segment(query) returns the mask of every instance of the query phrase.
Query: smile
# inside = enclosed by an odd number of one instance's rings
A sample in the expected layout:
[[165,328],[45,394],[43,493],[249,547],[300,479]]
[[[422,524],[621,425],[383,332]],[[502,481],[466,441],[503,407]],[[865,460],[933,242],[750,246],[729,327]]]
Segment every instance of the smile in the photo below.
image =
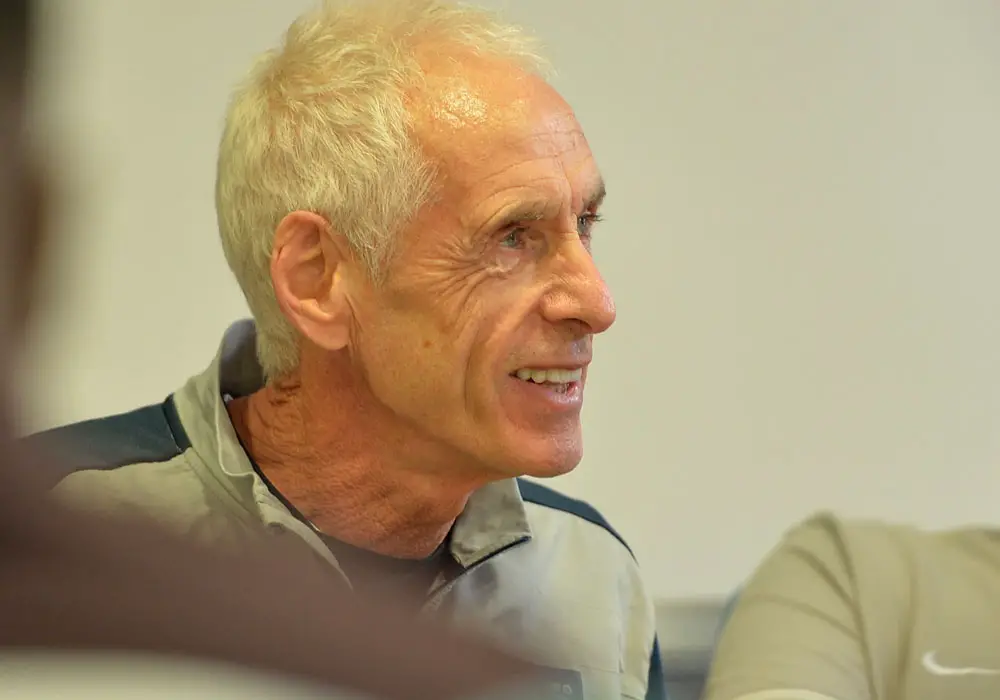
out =
[[544,369],[522,368],[512,374],[522,381],[543,385],[547,385],[559,392],[565,392],[574,384],[581,380],[583,372],[582,368],[570,369],[556,368]]

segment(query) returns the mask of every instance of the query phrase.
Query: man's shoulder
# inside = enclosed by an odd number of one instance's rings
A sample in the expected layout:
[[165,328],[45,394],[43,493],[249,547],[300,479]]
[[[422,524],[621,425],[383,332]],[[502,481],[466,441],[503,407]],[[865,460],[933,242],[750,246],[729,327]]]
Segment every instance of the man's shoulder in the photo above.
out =
[[81,471],[112,471],[135,464],[166,463],[180,456],[191,447],[172,400],[168,399],[162,403],[148,405],[126,412],[65,425],[29,435],[23,439],[23,445],[51,463],[54,482]]
[[834,606],[846,600],[854,606],[888,609],[910,595],[937,585],[941,570],[950,572],[946,581],[960,583],[963,572],[1000,571],[1000,531],[982,528],[969,528],[949,530],[929,530],[910,525],[882,521],[841,517],[829,512],[820,512],[791,528],[764,559],[742,589],[740,599],[755,597],[768,600],[778,595],[814,598],[810,605],[816,608],[815,600],[825,598]]
[[982,546],[984,535],[980,530],[952,531],[931,531],[912,526],[883,521],[841,517],[829,512],[821,512],[812,516],[790,529],[749,579],[740,595],[741,599],[773,600],[777,597],[794,598],[802,605],[815,609],[834,610],[847,605],[855,616],[870,614],[874,611],[883,618],[905,614],[904,602],[917,593],[942,570],[949,570],[953,575],[971,561],[975,566],[984,556]]
[[801,522],[786,533],[778,549],[782,551],[804,554],[826,561],[847,559],[853,567],[871,565],[884,573],[887,564],[892,562],[912,564],[915,560],[927,557],[952,556],[980,546],[985,541],[999,540],[1000,531],[971,528],[951,530],[929,530],[910,525],[870,519],[845,518],[829,512],[820,512]]
[[806,576],[818,574],[828,581],[849,589],[856,585],[859,577],[865,577],[871,571],[877,572],[877,580],[897,580],[905,575],[908,567],[908,552],[914,545],[915,538],[919,538],[919,532],[913,528],[880,521],[845,518],[827,510],[811,515],[788,530],[766,558],[757,572],[757,578],[779,577]]
[[24,438],[24,445],[48,468],[53,496],[65,503],[90,511],[119,514],[134,513],[150,517],[185,531],[211,514],[215,501],[196,467],[197,462],[171,399],[162,403],[145,406],[127,412],[83,421],[47,430]]
[[[663,682],[656,636],[654,607],[635,558],[624,538],[594,506],[531,480],[518,479],[518,486],[528,514],[533,539],[540,547],[535,556],[542,558],[551,569],[564,571],[566,578],[552,590],[558,590],[558,600],[552,603],[553,610],[585,600],[587,613],[579,619],[589,620],[596,637],[618,638],[620,642],[616,663],[621,674],[622,694],[628,697],[645,697],[648,683],[658,686]],[[608,625],[622,625],[616,633]],[[568,590],[574,590],[573,596],[565,596]],[[579,617],[579,608],[571,614]]]
[[[589,577],[586,587],[598,597],[611,588],[629,600],[632,609],[628,614],[653,619],[652,604],[637,560],[626,541],[598,510],[586,502],[568,496],[530,480],[518,479],[518,485],[530,525],[533,556],[545,561],[548,566],[563,567],[566,572],[587,571]],[[580,589],[580,581],[573,584]]]
[[[983,571],[989,571],[991,579],[1000,573],[1000,529],[980,527],[964,527],[952,529],[931,529],[913,525],[872,520],[843,519],[827,514],[812,519],[800,527],[791,540],[797,547],[810,547],[812,552],[828,555],[837,552],[859,587],[865,590],[887,588],[923,590],[942,585],[962,586],[966,582],[978,578]],[[942,571],[950,572],[946,578],[941,576]]]
[[631,549],[625,540],[598,510],[587,502],[570,497],[556,490],[529,479],[519,478],[517,482],[524,503],[536,506],[549,514],[557,521],[568,521],[577,525],[603,539],[614,542],[616,547],[620,547],[632,557]]

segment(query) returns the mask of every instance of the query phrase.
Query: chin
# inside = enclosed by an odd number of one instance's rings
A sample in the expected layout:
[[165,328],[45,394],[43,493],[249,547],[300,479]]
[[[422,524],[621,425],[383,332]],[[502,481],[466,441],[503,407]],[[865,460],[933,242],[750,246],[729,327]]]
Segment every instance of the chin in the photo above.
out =
[[470,454],[475,454],[479,463],[493,474],[495,478],[508,478],[524,476],[542,479],[556,477],[573,471],[581,462],[583,455],[583,443],[581,426],[576,422],[572,424],[537,426],[532,427],[504,425],[498,430],[484,431],[488,438],[478,444]]
[[582,460],[582,445],[564,446],[554,449],[550,443],[544,449],[521,451],[512,456],[511,461],[507,463],[516,467],[512,476],[526,476],[543,479],[564,475],[574,470]]
[[576,460],[572,462],[538,465],[523,469],[517,476],[525,476],[540,479],[554,478],[568,473],[574,470],[581,460]]

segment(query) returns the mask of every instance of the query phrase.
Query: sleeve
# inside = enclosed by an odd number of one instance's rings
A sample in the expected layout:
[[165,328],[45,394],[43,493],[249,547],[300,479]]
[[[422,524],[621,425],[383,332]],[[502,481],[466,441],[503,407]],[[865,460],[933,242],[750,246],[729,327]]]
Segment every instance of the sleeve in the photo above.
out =
[[792,530],[762,564],[744,588],[721,635],[704,697],[708,700],[874,700],[858,612],[851,563],[836,521],[830,516],[818,516]]
[[665,700],[666,692],[662,663],[656,632],[656,613],[654,603],[646,588],[638,567],[630,552],[622,551],[627,553],[624,576],[619,583],[623,601],[622,617],[624,624],[620,663],[621,671],[621,697],[630,700]]

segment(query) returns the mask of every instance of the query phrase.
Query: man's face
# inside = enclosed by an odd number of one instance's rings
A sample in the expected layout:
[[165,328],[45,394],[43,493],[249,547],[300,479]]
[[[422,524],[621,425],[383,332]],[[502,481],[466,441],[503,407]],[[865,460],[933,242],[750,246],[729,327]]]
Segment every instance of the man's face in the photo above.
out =
[[365,369],[372,391],[383,404],[421,432],[500,475],[554,476],[573,469],[582,457],[581,410],[593,336],[606,330],[616,318],[612,298],[590,254],[591,236],[605,187],[581,129],[568,105],[544,82],[506,67],[481,62],[464,68],[462,75],[434,78],[414,104],[417,137],[439,169],[440,192],[403,233],[384,285],[369,287],[356,303],[353,352]]

